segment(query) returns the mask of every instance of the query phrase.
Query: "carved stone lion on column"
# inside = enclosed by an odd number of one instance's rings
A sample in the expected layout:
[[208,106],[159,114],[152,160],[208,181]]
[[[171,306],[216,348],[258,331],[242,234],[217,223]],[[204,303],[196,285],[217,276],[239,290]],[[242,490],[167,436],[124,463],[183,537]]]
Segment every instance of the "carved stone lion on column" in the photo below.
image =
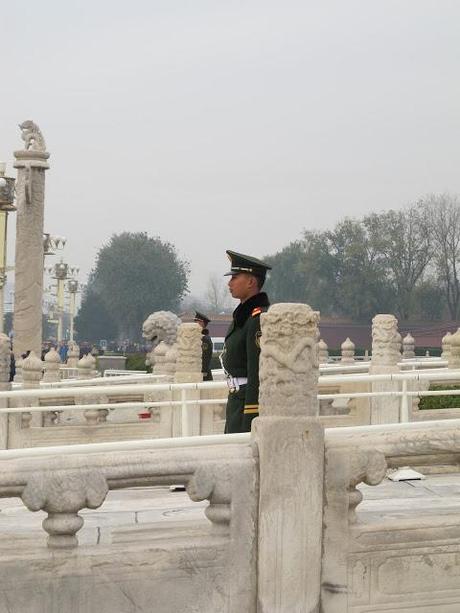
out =
[[142,329],[143,337],[152,342],[152,348],[146,357],[146,364],[152,366],[152,370],[154,374],[162,374],[173,375],[175,371],[175,367],[177,356],[177,336],[178,328],[181,323],[180,317],[169,311],[159,311],[153,313],[144,321]]

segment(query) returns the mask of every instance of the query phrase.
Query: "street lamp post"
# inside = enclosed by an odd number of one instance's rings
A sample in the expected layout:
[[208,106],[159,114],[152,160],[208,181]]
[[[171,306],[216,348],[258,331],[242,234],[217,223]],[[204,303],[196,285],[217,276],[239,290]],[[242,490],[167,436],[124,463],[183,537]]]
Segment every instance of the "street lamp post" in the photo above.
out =
[[14,205],[15,185],[15,179],[10,177],[5,176],[6,170],[6,164],[0,161],[0,332],[4,332],[4,287],[6,283],[7,271],[7,229],[8,213],[17,209]]
[[57,340],[59,344],[63,339],[63,325],[64,303],[65,280],[67,279],[69,266],[61,260],[59,263],[55,264],[54,269],[55,277],[57,280],[57,299],[58,319],[58,323]]
[[70,341],[74,341],[74,322],[76,303],[76,295],[79,289],[79,282],[75,279],[70,279],[68,282],[68,289],[70,296]]

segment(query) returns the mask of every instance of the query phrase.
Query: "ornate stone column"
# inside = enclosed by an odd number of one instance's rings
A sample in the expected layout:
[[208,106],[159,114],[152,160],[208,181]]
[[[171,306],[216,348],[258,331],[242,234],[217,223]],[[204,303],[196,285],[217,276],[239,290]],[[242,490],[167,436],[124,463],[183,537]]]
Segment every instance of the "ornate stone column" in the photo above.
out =
[[402,355],[403,359],[411,359],[415,358],[415,340],[409,332],[404,338],[402,342],[403,346],[403,353]]
[[[398,364],[401,357],[400,351],[401,337],[398,331],[398,322],[395,316],[388,314],[377,314],[372,321],[372,355],[369,374],[392,374],[400,372]],[[380,396],[371,399],[371,424],[395,423],[399,422],[399,413],[400,401],[398,397]],[[373,392],[392,391],[399,391],[399,386],[397,382],[373,382],[371,387]]]
[[25,121],[20,126],[25,149],[14,152],[16,160],[14,166],[18,169],[17,188],[17,212],[16,235],[14,318],[14,353],[17,358],[30,349],[40,356],[42,339],[42,305],[43,283],[43,226],[44,216],[45,170],[49,168],[45,142],[38,126],[31,121]]
[[258,548],[258,610],[273,613],[296,611],[318,612],[320,604],[320,584],[323,504],[324,433],[318,418],[317,384],[318,378],[318,331],[319,313],[302,304],[274,304],[261,318],[260,392],[259,396],[260,416],[253,421],[252,438],[259,452],[260,477]]
[[324,364],[328,363],[329,359],[328,345],[326,343],[323,339],[320,339],[318,343],[319,358],[319,362],[320,364]]
[[355,360],[354,358],[355,354],[355,345],[348,336],[347,339],[342,343],[341,348],[341,364],[354,364]]
[[[184,323],[179,325],[177,334],[176,357],[174,383],[197,383],[202,381],[202,336],[200,326],[196,323]],[[201,428],[201,406],[188,404],[183,407],[178,407],[173,412],[173,436],[188,435],[199,435]],[[177,392],[173,395],[175,400],[200,400],[200,391],[187,390],[186,392]]]

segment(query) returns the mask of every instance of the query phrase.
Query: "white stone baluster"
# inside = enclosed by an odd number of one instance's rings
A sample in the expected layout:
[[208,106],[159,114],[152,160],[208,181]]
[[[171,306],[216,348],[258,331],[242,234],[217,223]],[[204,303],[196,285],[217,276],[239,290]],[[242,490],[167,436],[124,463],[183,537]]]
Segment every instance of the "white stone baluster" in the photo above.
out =
[[355,360],[355,345],[348,336],[341,346],[341,364],[354,364]]
[[450,351],[448,357],[448,369],[460,369],[460,328],[450,337]]
[[58,382],[60,379],[59,372],[59,368],[61,363],[59,354],[53,346],[45,355],[44,360],[44,371],[43,382]]
[[328,345],[326,343],[323,339],[320,339],[318,343],[319,358],[319,362],[320,364],[324,364],[328,363],[329,359]]
[[449,330],[444,337],[442,339],[442,348],[441,359],[446,360],[448,360],[450,352],[450,345],[452,334]]
[[415,358],[415,340],[412,335],[409,333],[404,337],[403,342],[403,353],[402,355],[403,359],[411,359]]
[[[43,373],[43,363],[32,350],[28,357],[24,358],[22,371],[23,377],[23,389],[26,390],[30,389],[31,390],[39,388]],[[22,428],[27,428],[31,426],[42,426],[42,415],[38,413],[33,414],[29,412],[24,412],[21,414],[22,418]],[[33,394],[29,397],[21,399],[21,406],[25,407],[30,406],[38,406],[39,402],[38,398],[33,396]]]
[[70,341],[68,347],[67,359],[66,366],[70,368],[78,368],[78,362],[80,358],[80,349],[78,345],[75,341]]
[[252,422],[252,438],[258,449],[260,466],[258,589],[258,604],[260,611],[274,612],[301,611],[319,611],[322,532],[324,433],[318,418],[317,382],[318,378],[318,330],[319,314],[304,304],[274,304],[261,318],[260,392],[259,396],[260,416]]
[[94,509],[99,507],[104,501],[108,491],[108,485],[102,472],[95,470],[90,471],[78,470],[62,470],[46,473],[36,473],[30,477],[22,493],[22,499],[27,508],[33,511],[43,510],[49,514],[42,524],[45,531],[49,534],[48,541],[48,548],[72,548],[78,546],[77,532],[82,527],[84,522],[78,511],[84,508]]

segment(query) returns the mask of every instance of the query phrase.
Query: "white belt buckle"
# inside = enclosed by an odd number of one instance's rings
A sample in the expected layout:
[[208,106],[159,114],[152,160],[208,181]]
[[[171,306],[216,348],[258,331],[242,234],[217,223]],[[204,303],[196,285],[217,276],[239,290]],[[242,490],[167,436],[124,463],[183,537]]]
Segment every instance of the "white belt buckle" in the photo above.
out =
[[228,377],[227,379],[227,383],[229,390],[230,393],[234,393],[238,391],[240,388],[238,381],[238,379],[233,377]]

